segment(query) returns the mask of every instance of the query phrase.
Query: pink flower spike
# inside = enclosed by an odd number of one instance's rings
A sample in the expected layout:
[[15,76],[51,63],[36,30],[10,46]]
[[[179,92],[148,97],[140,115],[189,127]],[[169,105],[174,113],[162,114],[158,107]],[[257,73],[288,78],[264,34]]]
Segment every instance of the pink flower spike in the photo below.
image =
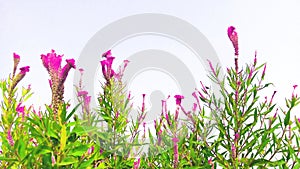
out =
[[66,63],[67,62],[65,66],[63,68],[60,73],[60,77],[61,83],[62,85],[65,81],[71,68],[72,68],[76,69],[75,62],[75,60],[73,59],[66,59]]
[[112,53],[111,55],[111,50],[108,50],[108,51],[102,54],[102,57],[108,58],[106,57],[111,57]]
[[19,116],[21,116],[22,120],[23,121],[24,121],[25,113],[25,106],[21,106],[22,103],[19,103],[16,109],[16,111],[17,111]]
[[192,110],[194,113],[197,109],[197,103],[193,103],[193,107]]
[[78,97],[83,96],[85,96],[89,93],[86,91],[79,91],[78,93]]
[[20,56],[18,54],[14,53],[13,54],[13,58],[16,59],[20,59]]
[[134,162],[134,169],[138,169],[140,165],[140,157],[138,160]]
[[9,144],[11,144],[9,145],[13,147],[14,145],[14,141],[12,137],[11,130],[11,128],[9,128],[7,134],[7,138]]
[[255,66],[257,62],[257,51],[255,51],[254,66]]
[[176,104],[179,105],[181,104],[182,99],[184,99],[184,96],[180,95],[175,95],[174,98],[176,98]]
[[298,85],[293,85],[294,91],[296,89]]
[[21,73],[20,71],[20,73],[25,75],[28,71],[29,73],[30,66],[27,66],[20,68]]
[[88,150],[88,155],[91,155],[94,151],[94,146],[91,146]]
[[239,133],[236,133],[234,136],[234,138],[235,136],[234,141],[237,141],[238,140],[240,136]]
[[174,137],[173,139],[172,137],[172,141],[174,144],[180,141],[179,140],[177,137]]
[[238,36],[236,30],[235,32],[235,27],[231,26],[230,26],[227,31],[229,39],[230,39],[234,47],[235,51],[235,55],[238,56],[239,54],[238,40]]
[[300,118],[297,119],[300,124]]
[[53,167],[56,163],[56,161],[54,155],[51,156],[52,165]]
[[146,111],[145,110],[145,95],[147,94],[142,94],[143,99],[142,106],[142,112]]
[[81,68],[79,70],[82,75],[84,71],[84,70],[85,69]]

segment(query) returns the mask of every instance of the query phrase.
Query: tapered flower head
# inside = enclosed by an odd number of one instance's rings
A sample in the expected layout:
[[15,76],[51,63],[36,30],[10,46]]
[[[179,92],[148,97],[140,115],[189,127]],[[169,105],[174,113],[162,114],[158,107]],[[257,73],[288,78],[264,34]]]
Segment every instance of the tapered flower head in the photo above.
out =
[[59,105],[63,103],[64,85],[64,83],[66,79],[71,68],[76,68],[74,59],[66,59],[66,63],[63,68],[61,65],[63,55],[59,55],[55,53],[55,50],[51,50],[51,52],[46,54],[42,54],[41,57],[42,62],[49,74],[51,79],[50,78],[49,82],[52,92],[52,102],[51,104],[54,109],[53,111],[54,113],[54,119],[56,115]]
[[14,62],[13,75],[14,76],[17,68],[20,61],[20,56],[18,54],[14,53],[13,54]]
[[20,69],[20,73],[23,74],[27,74],[25,73],[29,72],[30,68],[30,66],[26,66],[21,68]]
[[238,39],[238,35],[236,31],[235,32],[235,27],[231,26],[230,26],[227,31],[229,39],[230,39],[234,47],[235,51],[235,55],[238,56],[239,54]]
[[174,96],[176,100],[176,104],[178,105],[182,105],[181,104],[182,99],[184,99],[184,96],[180,95],[176,95]]

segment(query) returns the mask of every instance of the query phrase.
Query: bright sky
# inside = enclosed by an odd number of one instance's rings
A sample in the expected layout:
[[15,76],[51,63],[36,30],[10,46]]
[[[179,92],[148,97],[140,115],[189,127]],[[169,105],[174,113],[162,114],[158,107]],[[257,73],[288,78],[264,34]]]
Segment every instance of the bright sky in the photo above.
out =
[[[47,53],[53,48],[60,54],[64,54],[66,58],[78,58],[81,52],[91,37],[105,26],[119,19],[136,14],[149,13],[157,13],[175,16],[192,24],[202,32],[216,51],[222,65],[226,67],[233,64],[233,49],[226,33],[227,27],[231,25],[235,26],[239,35],[240,57],[242,62],[253,61],[254,51],[258,50],[258,59],[259,63],[268,62],[266,78],[276,85],[269,93],[270,97],[274,90],[278,91],[277,98],[283,98],[277,101],[284,103],[283,97],[291,97],[292,87],[295,83],[300,85],[300,12],[300,1],[294,0],[285,1],[257,0],[240,1],[236,0],[230,1],[205,1],[200,0],[182,1],[166,0],[162,1],[156,0],[145,1],[135,0],[94,0],[86,1],[80,0],[76,1],[66,0],[38,1],[30,0],[26,1],[16,0],[8,1],[0,0],[0,78],[6,77],[13,67],[12,55],[14,51],[21,56],[21,66],[30,65],[31,69],[22,83],[24,85],[31,84],[35,94],[32,102],[39,104],[49,103],[51,98],[47,72],[43,67],[39,55]],[[129,55],[136,46],[143,46],[144,41],[146,46],[146,40],[140,39],[134,39],[116,47],[115,56]],[[72,70],[67,80],[65,98],[72,99],[74,70]],[[166,48],[164,40],[158,38],[155,42],[156,46],[162,45],[164,50],[179,50],[179,44]]]

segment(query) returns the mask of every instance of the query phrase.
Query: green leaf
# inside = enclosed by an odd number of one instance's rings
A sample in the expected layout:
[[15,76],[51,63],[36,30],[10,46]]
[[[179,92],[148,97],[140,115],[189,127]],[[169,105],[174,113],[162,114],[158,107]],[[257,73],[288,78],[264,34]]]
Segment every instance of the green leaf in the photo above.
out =
[[80,156],[80,157],[85,153],[87,152],[88,148],[88,146],[86,145],[81,145],[79,146],[74,148],[70,150],[68,154],[74,156]]
[[21,159],[22,159],[26,156],[25,151],[25,144],[23,140],[21,138],[18,143],[18,153]]
[[63,159],[62,162],[56,164],[59,166],[64,166],[76,163],[79,161],[75,158],[71,157],[67,157]]
[[287,126],[289,124],[290,120],[290,110],[289,110],[286,115],[284,119],[284,125]]

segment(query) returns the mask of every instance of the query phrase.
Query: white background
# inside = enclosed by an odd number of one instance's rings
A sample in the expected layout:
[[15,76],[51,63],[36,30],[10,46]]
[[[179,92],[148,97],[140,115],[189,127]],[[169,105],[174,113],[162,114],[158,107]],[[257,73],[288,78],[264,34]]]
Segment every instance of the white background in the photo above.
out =
[[[8,1],[0,0],[0,78],[6,78],[11,71],[13,65],[12,54],[16,51],[21,57],[20,66],[30,65],[30,71],[22,83],[24,85],[31,84],[35,94],[31,101],[39,106],[50,102],[51,98],[47,72],[42,65],[40,54],[49,52],[54,49],[60,54],[64,54],[66,58],[78,58],[84,46],[93,35],[103,27],[121,18],[135,14],[148,13],[161,13],[175,16],[189,22],[200,30],[208,39],[215,49],[224,68],[233,65],[233,48],[227,36],[227,27],[231,25],[235,26],[239,35],[240,55],[242,63],[252,61],[254,57],[254,51],[258,50],[258,63],[268,62],[266,78],[275,84],[275,87],[270,89],[269,98],[275,89],[279,92],[275,99],[283,105],[284,97],[290,97],[293,84],[300,84],[300,1],[268,1],[253,0],[249,1],[204,1],[196,0],[184,1],[166,0],[162,1],[158,0],[143,1],[139,0],[94,0],[84,1],[64,0],[40,1],[36,0],[18,1],[14,0]],[[74,69],[71,71],[67,80],[65,98],[72,99]]]

